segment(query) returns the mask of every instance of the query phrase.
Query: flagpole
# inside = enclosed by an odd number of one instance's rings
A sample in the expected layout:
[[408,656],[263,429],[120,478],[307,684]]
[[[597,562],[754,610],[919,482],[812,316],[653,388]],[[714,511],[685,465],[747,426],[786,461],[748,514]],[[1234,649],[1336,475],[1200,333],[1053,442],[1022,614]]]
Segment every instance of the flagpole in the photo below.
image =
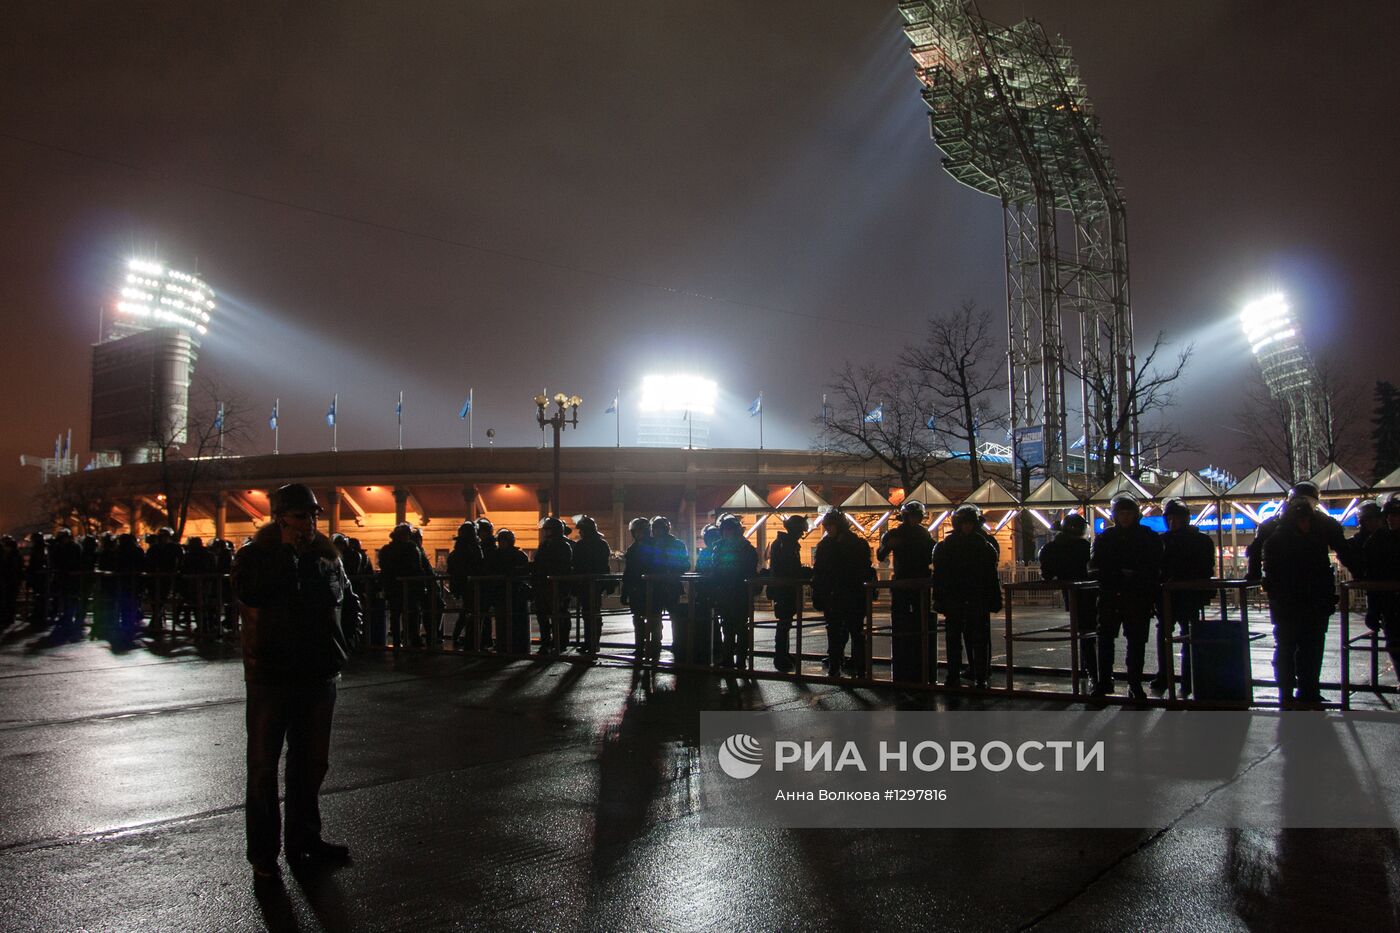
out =
[[618,387],[615,394],[614,403],[614,410],[616,426],[616,445],[620,450],[620,387]]
[[764,450],[764,438],[763,434],[764,418],[763,393],[761,390],[759,396],[759,439],[760,443],[759,446],[760,450]]
[[468,410],[469,432],[469,449],[474,448],[474,387],[469,387]]
[[279,455],[280,427],[280,398],[276,398],[274,406],[274,455]]
[[331,452],[337,452],[338,422],[338,393],[333,394],[332,419],[332,428],[333,432]]
[[686,419],[688,427],[688,450],[693,450],[693,419],[691,415],[691,411],[687,408],[686,413]]
[[217,456],[222,457],[224,444],[224,410],[223,403],[220,402],[218,408],[218,421],[217,426],[218,430],[217,447]]
[[402,409],[404,392],[400,390],[397,410],[398,430],[399,437],[398,440],[398,449],[403,450],[403,424]]

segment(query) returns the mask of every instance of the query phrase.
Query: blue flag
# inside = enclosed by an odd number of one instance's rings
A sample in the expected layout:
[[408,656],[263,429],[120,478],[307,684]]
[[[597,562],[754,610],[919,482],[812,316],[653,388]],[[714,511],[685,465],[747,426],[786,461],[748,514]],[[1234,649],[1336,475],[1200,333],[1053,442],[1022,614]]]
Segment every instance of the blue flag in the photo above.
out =
[[618,398],[615,396],[610,406],[605,410],[605,414],[614,414],[618,413]]
[[216,417],[214,421],[214,427],[216,431],[222,431],[224,426],[225,414],[224,403],[220,402],[218,404]]
[[883,403],[880,403],[873,409],[866,414],[864,418],[864,423],[883,423]]
[[931,414],[926,421],[926,425],[927,429],[931,430],[936,430],[936,416]]
[[403,391],[401,390],[399,394],[398,402],[396,406],[396,413],[399,423],[402,423],[403,405]]
[[336,422],[337,406],[337,401],[334,397],[326,412],[326,422],[328,426],[334,426]]
[[269,422],[269,429],[275,431],[278,426],[280,400],[275,402],[270,415]]
[[751,417],[756,416],[762,411],[762,395],[760,392],[759,396],[754,399],[748,408],[748,412]]

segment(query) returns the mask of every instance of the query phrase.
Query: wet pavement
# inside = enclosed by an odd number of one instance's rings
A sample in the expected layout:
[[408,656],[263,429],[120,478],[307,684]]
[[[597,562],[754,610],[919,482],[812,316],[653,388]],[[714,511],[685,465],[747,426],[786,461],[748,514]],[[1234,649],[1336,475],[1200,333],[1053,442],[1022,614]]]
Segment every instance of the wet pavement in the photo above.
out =
[[1400,837],[1390,830],[1211,831],[1171,827],[1116,831],[762,831],[702,828],[696,743],[700,710],[929,708],[990,703],[1053,709],[1059,701],[971,700],[814,684],[663,673],[646,679],[616,664],[513,662],[446,655],[371,653],[354,661],[342,682],[324,804],[328,836],[353,846],[354,863],[337,871],[287,877],[283,888],[257,895],[242,855],[243,709],[240,664],[223,650],[179,646],[118,654],[94,641],[36,651],[30,635],[11,632],[0,653],[0,930],[276,930],[567,929],[638,930],[884,929],[1036,930],[1400,929]]

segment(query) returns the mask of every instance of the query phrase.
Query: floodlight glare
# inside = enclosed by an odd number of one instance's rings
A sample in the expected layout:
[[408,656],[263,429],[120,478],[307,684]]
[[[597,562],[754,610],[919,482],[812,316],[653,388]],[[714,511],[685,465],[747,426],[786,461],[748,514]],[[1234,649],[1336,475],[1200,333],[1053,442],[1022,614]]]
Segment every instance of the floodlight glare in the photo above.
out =
[[700,415],[713,415],[718,392],[716,381],[701,376],[680,374],[648,375],[643,378],[639,410],[652,412],[669,411],[687,411]]
[[1290,306],[1282,293],[1276,293],[1261,298],[1246,305],[1240,313],[1241,325],[1250,344],[1252,352],[1257,355],[1266,347],[1278,341],[1294,337],[1297,333]]
[[126,263],[114,308],[119,312],[107,335],[107,339],[115,339],[155,327],[174,325],[200,337],[207,334],[212,312],[216,309],[215,293],[199,276],[167,267],[157,260],[132,256]]
[[131,271],[157,276],[162,276],[165,271],[164,267],[158,262],[133,257],[129,260],[127,266]]

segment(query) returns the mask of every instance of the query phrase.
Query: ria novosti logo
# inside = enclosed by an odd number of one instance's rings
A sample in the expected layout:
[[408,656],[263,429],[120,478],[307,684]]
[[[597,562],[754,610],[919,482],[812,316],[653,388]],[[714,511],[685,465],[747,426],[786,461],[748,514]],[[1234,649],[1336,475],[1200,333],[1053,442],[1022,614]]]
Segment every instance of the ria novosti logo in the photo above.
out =
[[763,755],[762,747],[759,741],[750,735],[738,733],[731,736],[722,743],[718,751],[718,759],[722,770],[731,778],[744,779],[751,777],[761,769]]

